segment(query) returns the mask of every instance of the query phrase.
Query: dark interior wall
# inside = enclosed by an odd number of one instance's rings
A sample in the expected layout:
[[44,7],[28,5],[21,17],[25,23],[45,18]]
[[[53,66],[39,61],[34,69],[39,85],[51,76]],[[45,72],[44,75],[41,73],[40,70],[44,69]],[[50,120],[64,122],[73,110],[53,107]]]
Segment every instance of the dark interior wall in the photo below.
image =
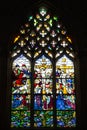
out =
[[26,20],[26,15],[30,14],[29,13],[33,6],[38,6],[38,4],[40,4],[44,1],[45,1],[45,4],[48,4],[48,7],[55,8],[56,11],[55,11],[62,19],[62,21],[65,25],[72,39],[75,43],[78,49],[78,53],[80,66],[80,92],[81,100],[80,109],[81,114],[80,123],[81,128],[85,130],[86,128],[86,124],[87,122],[85,118],[86,118],[87,110],[87,17],[86,19],[87,15],[86,3],[84,2],[75,3],[75,1],[71,0],[54,0],[52,1],[50,0],[46,2],[46,0],[37,0],[21,1],[15,1],[17,0],[9,2],[5,1],[3,1],[0,5],[0,80],[0,108],[1,114],[0,127],[4,129],[6,129],[8,126],[8,117],[7,119],[8,111],[7,100],[6,101],[8,88],[7,85],[7,67],[8,53],[8,49],[11,43],[11,41],[14,37],[15,35],[18,31],[20,27]]
[[86,126],[87,128],[87,120],[86,122],[87,114],[87,48],[86,51],[83,47],[83,52],[81,52],[80,57],[80,84],[81,98],[81,122],[82,128],[87,129]]

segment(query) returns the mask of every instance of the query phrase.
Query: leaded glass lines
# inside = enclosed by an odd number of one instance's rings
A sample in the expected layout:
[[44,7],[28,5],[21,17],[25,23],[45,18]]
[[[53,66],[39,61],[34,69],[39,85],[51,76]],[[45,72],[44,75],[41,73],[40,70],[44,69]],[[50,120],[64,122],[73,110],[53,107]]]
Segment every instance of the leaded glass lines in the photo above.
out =
[[12,100],[11,107],[11,127],[28,127],[32,128],[43,127],[50,127],[54,128],[63,127],[75,127],[76,125],[76,107],[75,84],[75,79],[74,56],[74,51],[72,42],[71,38],[67,35],[67,33],[66,29],[60,21],[58,17],[52,14],[45,8],[40,8],[36,13],[36,14],[29,16],[28,21],[24,24],[26,25],[21,26],[20,31],[13,41],[13,44],[11,52],[12,64],[12,91],[11,102]]

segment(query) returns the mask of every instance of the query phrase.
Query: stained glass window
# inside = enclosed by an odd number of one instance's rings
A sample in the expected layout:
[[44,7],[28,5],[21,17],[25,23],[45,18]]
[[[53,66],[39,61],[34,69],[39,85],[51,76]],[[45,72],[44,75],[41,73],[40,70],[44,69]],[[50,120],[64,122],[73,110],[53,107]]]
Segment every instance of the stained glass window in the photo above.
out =
[[60,21],[60,19],[56,16],[51,13],[47,8],[43,7],[41,7],[35,14],[28,17],[27,23],[20,27],[18,35],[15,37],[13,43],[11,52],[12,66],[11,68],[12,72],[11,93],[12,91],[11,100],[11,127],[20,127],[22,128],[27,127],[31,128],[44,127],[58,128],[59,127],[75,127],[76,125],[76,104],[75,81],[75,76],[74,57],[75,57],[74,53],[73,44],[71,39],[68,35],[66,29]]

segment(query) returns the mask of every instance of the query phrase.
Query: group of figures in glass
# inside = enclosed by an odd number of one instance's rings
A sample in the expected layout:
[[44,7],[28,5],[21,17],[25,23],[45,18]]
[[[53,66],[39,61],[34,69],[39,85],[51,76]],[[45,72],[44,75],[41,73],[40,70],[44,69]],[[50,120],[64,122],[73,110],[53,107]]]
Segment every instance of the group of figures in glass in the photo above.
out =
[[[14,41],[15,46],[14,44],[12,55],[11,55],[14,59],[12,63],[12,93],[11,114],[11,127],[31,127],[29,128],[36,127],[75,127],[76,125],[76,111],[75,92],[74,73],[73,50],[71,46],[71,40],[68,36],[64,35],[66,34],[65,28],[61,29],[61,25],[57,24],[55,24],[57,29],[53,29],[53,24],[58,21],[58,17],[53,17],[46,12],[48,11],[44,8],[41,8],[39,14],[37,14],[35,18],[33,16],[29,18],[29,24],[25,24],[25,29],[22,28],[20,32],[21,34],[20,36],[16,37]],[[32,25],[35,30],[31,30]],[[37,40],[38,46],[36,43]],[[32,60],[30,59],[34,59],[34,61]],[[33,24],[30,23],[32,22]],[[23,36],[22,38],[20,37]],[[55,58],[55,63],[54,61]]]

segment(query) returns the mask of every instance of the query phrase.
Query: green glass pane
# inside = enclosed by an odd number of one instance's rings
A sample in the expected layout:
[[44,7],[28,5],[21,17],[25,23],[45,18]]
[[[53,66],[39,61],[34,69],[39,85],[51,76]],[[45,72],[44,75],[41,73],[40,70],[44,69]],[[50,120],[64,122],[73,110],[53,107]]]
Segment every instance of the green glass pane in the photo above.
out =
[[75,127],[76,125],[76,112],[74,111],[57,111],[57,127]]
[[40,13],[42,16],[46,15],[47,11],[45,8],[40,8]]
[[54,16],[53,19],[56,21],[58,21],[58,17]]
[[12,111],[11,114],[11,127],[30,127],[30,112],[28,111]]
[[34,127],[53,127],[53,111],[35,111],[34,114]]
[[12,111],[11,114],[11,127],[20,127],[20,111]]

